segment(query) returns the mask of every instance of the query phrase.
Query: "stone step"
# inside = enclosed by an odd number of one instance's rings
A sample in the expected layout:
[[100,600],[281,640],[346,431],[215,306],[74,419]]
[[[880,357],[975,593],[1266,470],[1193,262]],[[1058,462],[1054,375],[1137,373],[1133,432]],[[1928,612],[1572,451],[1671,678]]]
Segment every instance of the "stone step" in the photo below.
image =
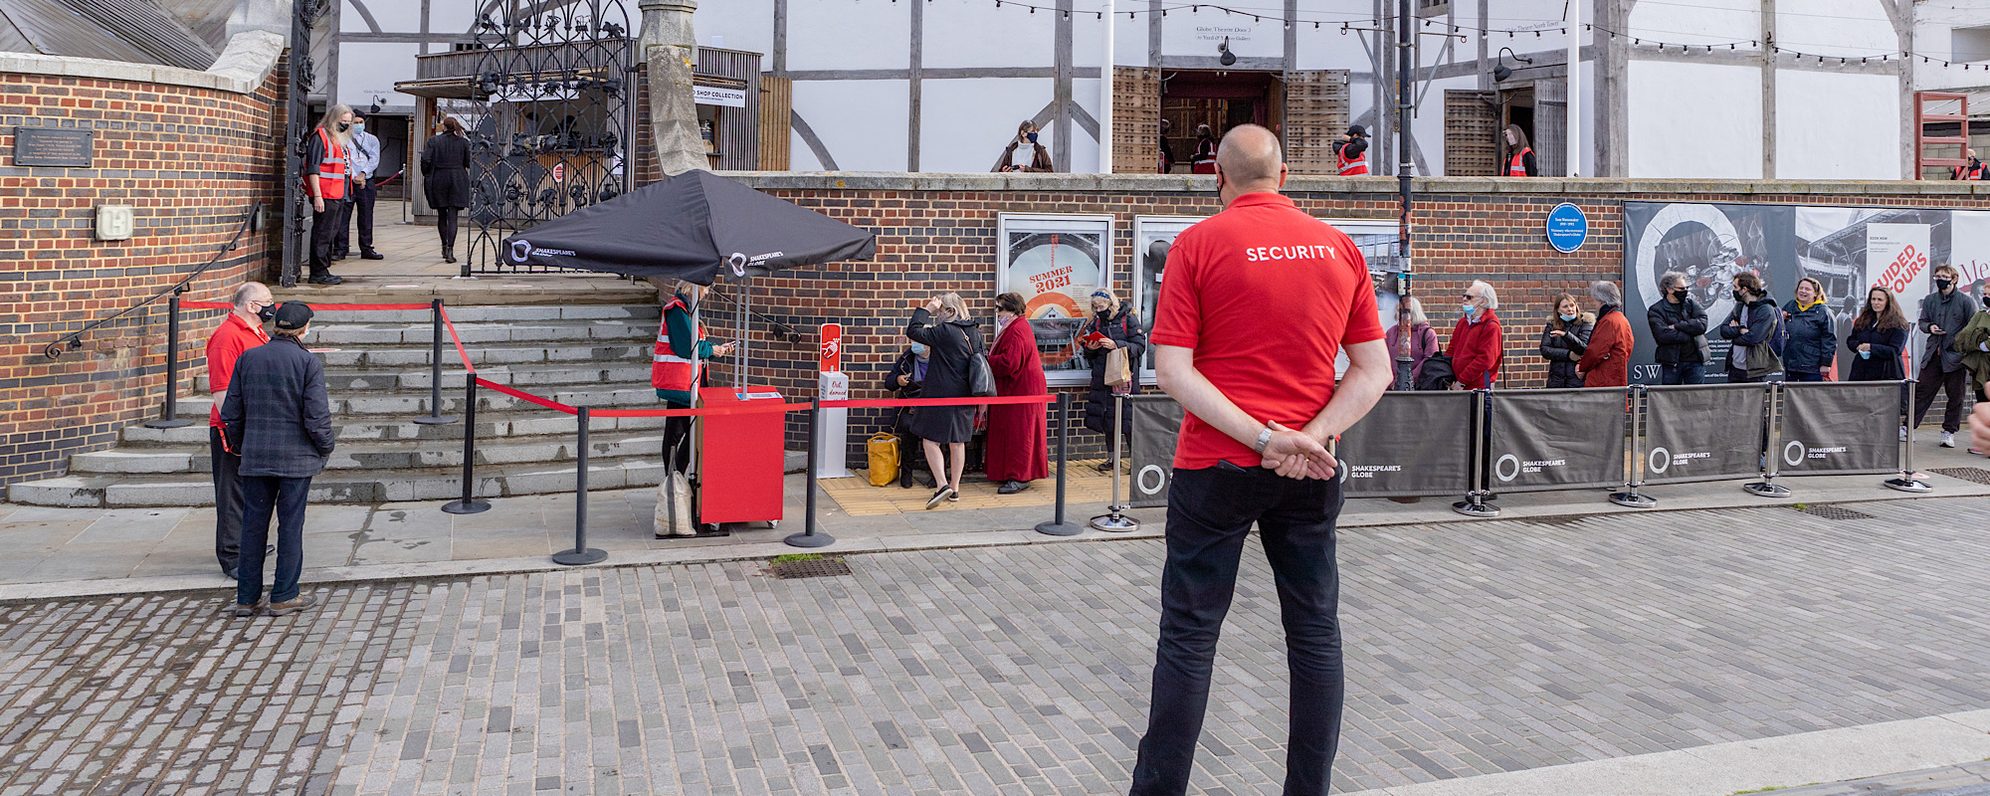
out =
[[[548,394],[547,388],[573,387],[577,385],[619,386],[633,389],[649,385],[650,363],[618,363],[610,361],[593,363],[559,363],[548,365],[497,366],[478,370],[478,375],[489,381],[517,387],[536,394]],[[431,370],[375,370],[352,368],[326,368],[326,384],[331,396],[357,399],[381,392],[428,391],[433,382]],[[460,395],[466,371],[454,362],[444,362],[442,386]],[[209,375],[203,374],[195,378],[194,389],[197,394],[209,394]]]
[[[477,346],[465,346],[472,362],[480,368],[576,362],[648,362],[653,349],[653,343],[646,337],[643,342],[590,344]],[[396,347],[392,348],[351,348],[321,353],[321,357],[328,369],[404,370],[429,365],[430,348],[424,347]],[[452,345],[445,344],[444,366],[460,366],[460,360]]]
[[[577,341],[603,341],[625,344],[644,340],[655,341],[658,321],[610,320],[564,322],[456,324],[457,336],[467,348],[481,344],[509,343],[520,344],[571,344]],[[427,323],[411,324],[370,322],[338,324],[327,322],[311,331],[304,340],[307,346],[315,348],[432,346],[433,330]],[[446,352],[454,349],[446,332],[443,343]]]
[[[395,470],[462,466],[462,445],[441,445],[429,440],[343,441],[325,463],[328,470]],[[96,473],[133,475],[179,473],[209,473],[211,464],[207,445],[190,446],[133,446],[71,456],[70,474]],[[478,467],[535,463],[573,462],[579,450],[573,437],[546,436],[521,438],[480,438],[475,459]],[[656,428],[590,432],[589,457],[614,458],[630,456],[661,455],[662,437]]]
[[[44,480],[12,483],[8,488],[9,502],[39,506],[96,508],[213,506],[212,482],[206,474],[171,473],[146,475],[112,474],[75,474]],[[427,468],[416,470],[329,470],[313,479],[309,500],[316,504],[370,504],[412,501],[445,501],[461,496],[460,468]],[[576,482],[576,468],[571,464],[517,464],[477,469],[475,496],[489,498],[572,492]],[[661,460],[654,455],[647,458],[624,457],[590,461],[589,488],[603,490],[656,485],[662,474]]]
[[[331,404],[338,440],[453,440],[460,444],[463,419],[456,409],[461,400],[444,397],[443,412],[458,422],[442,425],[419,425],[412,420],[427,414],[427,398],[334,399]],[[574,417],[502,396],[480,400],[477,433],[479,440],[574,433],[578,422]],[[207,445],[208,429],[204,419],[209,399],[188,399],[180,402],[181,415],[197,421],[186,427],[156,430],[139,424],[121,430],[121,443],[129,445]],[[660,408],[653,389],[618,391],[604,401],[602,394],[561,393],[561,400],[586,398],[580,405],[632,408]],[[592,418],[590,430],[621,430],[662,427],[663,417]],[[500,401],[509,402],[486,415],[486,407]],[[345,411],[356,405],[360,411]]]
[[[528,322],[620,320],[646,321],[653,328],[659,323],[660,305],[580,305],[558,306],[449,305],[445,307],[447,316],[459,329],[467,324],[490,323],[512,324]],[[430,310],[368,311],[322,310],[314,312],[314,323],[336,324],[418,324],[426,327],[431,321]]]

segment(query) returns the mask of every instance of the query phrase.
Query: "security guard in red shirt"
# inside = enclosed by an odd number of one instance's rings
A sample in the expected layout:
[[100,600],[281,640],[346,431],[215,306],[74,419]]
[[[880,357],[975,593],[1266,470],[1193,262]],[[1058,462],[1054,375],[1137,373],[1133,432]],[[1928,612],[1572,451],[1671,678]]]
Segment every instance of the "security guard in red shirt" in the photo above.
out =
[[227,452],[219,411],[231,381],[237,360],[246,351],[266,343],[270,339],[262,324],[273,316],[276,305],[268,288],[257,281],[238,286],[232,297],[233,309],[210,338],[205,347],[209,386],[213,400],[210,416],[210,465],[215,493],[216,519],[216,555],[223,574],[232,579],[236,577],[244,506],[239,473],[240,458]]

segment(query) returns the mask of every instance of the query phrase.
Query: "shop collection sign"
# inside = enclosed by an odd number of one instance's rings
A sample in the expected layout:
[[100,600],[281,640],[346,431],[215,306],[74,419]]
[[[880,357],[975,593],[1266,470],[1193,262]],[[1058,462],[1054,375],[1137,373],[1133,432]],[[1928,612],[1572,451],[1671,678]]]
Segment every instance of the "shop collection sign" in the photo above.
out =
[[746,107],[746,93],[744,89],[694,85],[694,104],[742,108]]

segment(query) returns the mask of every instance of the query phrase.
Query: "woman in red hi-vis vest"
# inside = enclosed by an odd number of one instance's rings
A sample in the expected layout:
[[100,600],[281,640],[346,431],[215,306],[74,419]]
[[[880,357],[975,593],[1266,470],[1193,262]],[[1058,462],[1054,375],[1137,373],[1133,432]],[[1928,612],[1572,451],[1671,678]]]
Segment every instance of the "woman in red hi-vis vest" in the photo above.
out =
[[[651,379],[657,396],[668,409],[692,409],[704,361],[717,357],[728,357],[736,347],[736,342],[716,343],[702,335],[702,327],[694,323],[693,312],[705,288],[686,281],[677,281],[675,293],[663,302],[662,320],[654,348]],[[672,473],[683,474],[688,470],[690,448],[687,442],[692,423],[689,417],[670,417],[665,419],[662,448],[672,464]],[[687,523],[676,529],[678,535],[695,535],[694,528]],[[658,536],[665,535],[665,529],[659,525]],[[663,488],[673,488],[667,481]]]
[[1534,152],[1531,148],[1526,133],[1517,125],[1508,125],[1505,133],[1508,149],[1512,154],[1504,176],[1519,177],[1534,177],[1540,174],[1538,163]]
[[1978,159],[1974,149],[1966,149],[1965,154],[1965,165],[1953,167],[1951,171],[1951,179],[1956,180],[1971,180],[1980,181],[1990,178],[1990,167],[1986,167],[1984,163]]
[[1367,153],[1368,145],[1367,133],[1362,125],[1351,125],[1346,132],[1342,141],[1337,143],[1334,148],[1338,172],[1342,176],[1361,176],[1371,174]]
[[347,158],[353,114],[347,105],[333,105],[305,140],[306,154],[299,177],[311,202],[313,219],[309,267],[311,283],[333,285],[341,283],[342,279],[331,274],[329,263],[336,234],[344,225],[343,203],[347,195]]

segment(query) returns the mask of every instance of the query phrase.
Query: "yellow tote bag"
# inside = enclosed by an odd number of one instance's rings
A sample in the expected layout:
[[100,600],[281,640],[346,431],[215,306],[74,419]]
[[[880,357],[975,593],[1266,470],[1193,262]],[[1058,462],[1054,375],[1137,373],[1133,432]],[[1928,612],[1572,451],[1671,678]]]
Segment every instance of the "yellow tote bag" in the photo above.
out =
[[868,481],[874,487],[885,487],[897,480],[900,466],[898,441],[895,434],[880,432],[873,435],[866,443],[868,459]]

